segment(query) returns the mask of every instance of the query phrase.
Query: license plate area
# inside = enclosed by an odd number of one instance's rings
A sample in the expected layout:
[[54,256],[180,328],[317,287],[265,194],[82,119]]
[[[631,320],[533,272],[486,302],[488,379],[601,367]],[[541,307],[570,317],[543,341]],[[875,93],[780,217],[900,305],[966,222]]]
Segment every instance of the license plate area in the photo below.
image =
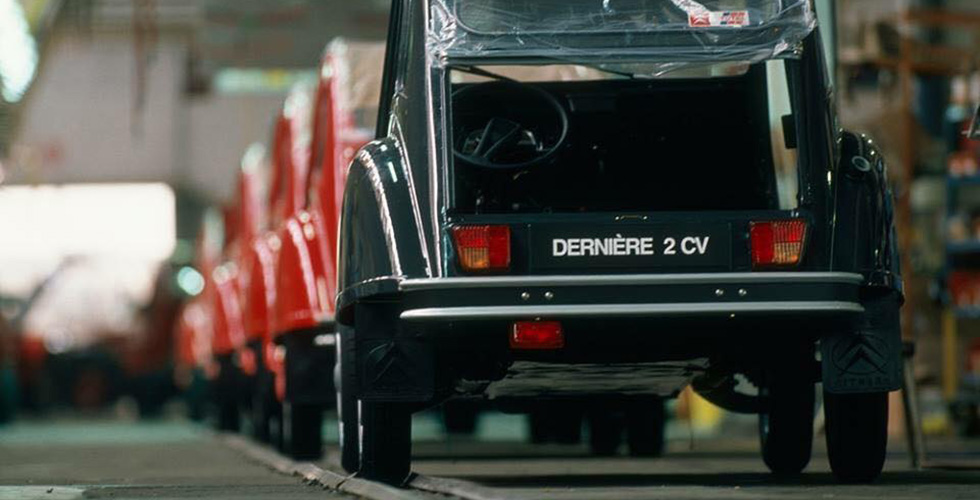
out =
[[725,271],[732,269],[732,236],[731,223],[677,223],[622,224],[559,224],[533,225],[529,227],[528,251],[531,268],[536,271],[561,270],[617,269],[624,270],[646,270],[655,269],[664,271],[707,270]]

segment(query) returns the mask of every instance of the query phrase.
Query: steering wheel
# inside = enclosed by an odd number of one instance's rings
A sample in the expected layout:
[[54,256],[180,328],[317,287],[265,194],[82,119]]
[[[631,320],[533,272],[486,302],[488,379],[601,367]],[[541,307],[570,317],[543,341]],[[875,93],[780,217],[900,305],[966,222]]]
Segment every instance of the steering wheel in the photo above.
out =
[[537,87],[512,81],[501,80],[467,86],[456,91],[453,95],[454,139],[453,150],[456,159],[470,165],[489,169],[504,170],[528,168],[546,163],[553,158],[565,143],[568,135],[569,120],[567,111],[553,95]]

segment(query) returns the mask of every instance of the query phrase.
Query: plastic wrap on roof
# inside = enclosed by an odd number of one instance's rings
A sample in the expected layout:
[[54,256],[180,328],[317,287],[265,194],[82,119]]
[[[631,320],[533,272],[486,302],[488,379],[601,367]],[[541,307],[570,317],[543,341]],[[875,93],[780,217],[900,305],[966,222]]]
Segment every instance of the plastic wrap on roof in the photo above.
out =
[[431,0],[431,16],[427,46],[433,65],[443,66],[451,59],[502,61],[530,57],[561,60],[632,60],[657,61],[673,65],[714,61],[756,62],[792,53],[817,24],[808,0]]
[[342,95],[338,97],[338,104],[346,109],[355,117],[357,127],[370,130],[374,129],[382,84],[385,47],[383,42],[357,42],[339,38],[331,42],[327,48],[327,56],[333,59],[333,63],[324,67],[324,71],[334,71],[333,77],[339,82],[339,89]]

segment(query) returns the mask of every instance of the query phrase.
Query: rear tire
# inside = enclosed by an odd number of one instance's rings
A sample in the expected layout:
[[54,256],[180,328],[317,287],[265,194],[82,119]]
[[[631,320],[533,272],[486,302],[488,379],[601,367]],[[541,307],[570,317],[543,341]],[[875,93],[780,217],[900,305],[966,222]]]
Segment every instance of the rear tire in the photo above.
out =
[[442,410],[444,423],[446,431],[450,434],[461,435],[473,435],[476,431],[479,414],[479,407],[474,401],[458,400],[444,402]]
[[551,437],[547,415],[545,411],[540,409],[535,409],[530,412],[527,417],[530,439],[531,443],[536,444],[543,444],[549,442]]
[[215,356],[214,362],[218,365],[218,373],[211,385],[211,398],[213,402],[216,414],[216,427],[218,431],[236,432],[240,430],[241,418],[239,405],[240,385],[239,379],[240,375],[238,367],[234,365],[231,354]]
[[623,425],[619,415],[607,408],[602,408],[589,413],[588,417],[589,429],[589,436],[591,452],[593,456],[612,456],[616,455],[622,442],[623,430]]
[[584,414],[580,406],[572,402],[562,401],[549,401],[539,405],[530,412],[529,417],[531,439],[532,443],[540,444],[547,443],[570,444],[580,444],[582,439],[582,426],[584,418]]
[[310,404],[284,403],[283,410],[284,434],[290,456],[297,460],[315,460],[322,457],[323,444],[322,435],[323,411],[320,405]]
[[238,432],[240,429],[240,415],[237,403],[233,398],[226,400],[219,400],[217,403],[217,429],[221,431],[230,432]]
[[888,402],[888,392],[857,394],[835,394],[824,392],[824,406],[826,425],[826,439],[831,470],[838,481],[846,483],[864,483],[873,481],[879,476],[883,468],[887,446]]
[[772,473],[781,476],[790,476],[798,474],[803,471],[811,459],[813,435],[813,424],[815,409],[815,392],[813,380],[801,366],[784,365],[780,368],[769,373],[766,387],[761,390],[768,392],[769,405],[768,412],[759,414],[759,435],[763,461]]
[[275,403],[271,395],[267,393],[257,384],[257,388],[252,405],[250,419],[251,417],[252,437],[257,441],[263,443],[270,443],[272,440],[271,423],[273,416],[274,405]]
[[582,430],[583,416],[574,411],[573,413],[563,413],[554,415],[554,431],[555,441],[560,444],[572,445],[581,443],[582,439]]
[[358,434],[358,424],[359,412],[357,399],[353,396],[354,372],[353,366],[354,358],[353,332],[350,328],[338,325],[337,345],[337,360],[334,373],[337,401],[339,440],[342,468],[349,473],[357,473],[360,467],[360,458]]
[[637,457],[659,457],[663,455],[665,446],[665,432],[666,416],[665,403],[662,398],[652,398],[632,402],[627,405],[626,418],[627,439],[630,455]]
[[287,452],[287,441],[285,435],[285,427],[283,419],[283,404],[275,399],[270,411],[270,419],[268,425],[270,437],[270,444],[276,449],[282,452]]
[[398,486],[403,485],[410,475],[411,457],[411,407],[403,403],[381,402],[365,402],[360,402],[359,420],[361,433],[360,446],[360,468],[358,475],[363,478]]

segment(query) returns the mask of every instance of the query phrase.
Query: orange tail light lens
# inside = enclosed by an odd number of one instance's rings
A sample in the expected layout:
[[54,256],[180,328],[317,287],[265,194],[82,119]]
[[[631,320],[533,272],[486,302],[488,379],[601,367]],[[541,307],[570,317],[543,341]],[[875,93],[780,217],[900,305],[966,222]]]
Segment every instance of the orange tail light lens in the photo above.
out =
[[802,218],[776,221],[762,221],[750,223],[750,237],[753,268],[782,267],[794,266],[800,263],[803,253],[807,229],[806,223]]
[[460,267],[466,272],[481,272],[504,271],[510,267],[510,227],[505,225],[463,225],[452,227],[452,234]]

